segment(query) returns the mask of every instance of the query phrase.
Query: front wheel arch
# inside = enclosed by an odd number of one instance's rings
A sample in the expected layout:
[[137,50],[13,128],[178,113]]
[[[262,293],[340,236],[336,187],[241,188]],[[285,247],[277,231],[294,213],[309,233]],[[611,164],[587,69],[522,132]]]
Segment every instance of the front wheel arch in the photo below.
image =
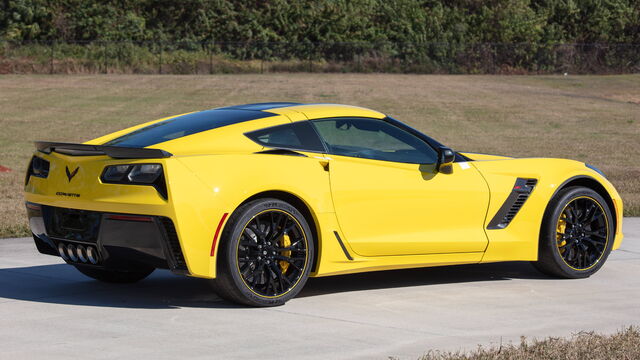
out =
[[[616,209],[612,199],[609,193],[603,185],[595,179],[586,175],[578,175],[568,179],[559,186],[549,199],[549,203],[559,192],[566,188],[578,186],[588,188],[594,191],[603,197],[612,214],[614,232],[618,227],[618,221]],[[547,214],[549,207],[548,203],[544,213]],[[543,225],[541,222],[541,231]]]

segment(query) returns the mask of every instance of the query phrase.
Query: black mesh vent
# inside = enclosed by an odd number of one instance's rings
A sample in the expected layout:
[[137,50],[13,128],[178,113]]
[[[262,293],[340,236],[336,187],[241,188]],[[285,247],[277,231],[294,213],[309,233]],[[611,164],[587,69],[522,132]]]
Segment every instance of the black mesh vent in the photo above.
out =
[[537,179],[527,179],[526,182],[526,186],[531,187],[535,186],[537,183]]
[[188,269],[181,249],[180,244],[175,227],[171,219],[165,217],[161,217],[160,220],[164,227],[165,231],[167,235],[168,244],[168,249],[171,251],[173,259],[175,263],[175,270],[187,271]]
[[522,206],[529,196],[529,194],[519,194],[516,199],[514,203],[508,211],[501,222],[501,223],[506,225],[510,223]]
[[525,178],[517,178],[516,182],[512,191],[508,197],[489,224],[487,228],[490,229],[503,229],[508,226],[520,210],[530,195],[537,183],[537,179]]

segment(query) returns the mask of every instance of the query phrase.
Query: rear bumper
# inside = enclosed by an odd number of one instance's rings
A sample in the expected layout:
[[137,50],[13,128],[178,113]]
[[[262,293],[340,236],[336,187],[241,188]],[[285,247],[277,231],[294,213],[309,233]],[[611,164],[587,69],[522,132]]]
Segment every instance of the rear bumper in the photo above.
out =
[[66,254],[78,250],[80,254],[90,248],[97,253],[97,262],[93,262],[82,256],[67,256],[62,258],[69,264],[91,266],[113,269],[134,269],[140,266],[149,266],[169,269],[174,273],[189,275],[188,269],[173,221],[169,217],[142,214],[138,215],[70,209],[50,206],[26,202],[30,226],[37,249],[44,254],[60,256],[60,248],[68,250]]

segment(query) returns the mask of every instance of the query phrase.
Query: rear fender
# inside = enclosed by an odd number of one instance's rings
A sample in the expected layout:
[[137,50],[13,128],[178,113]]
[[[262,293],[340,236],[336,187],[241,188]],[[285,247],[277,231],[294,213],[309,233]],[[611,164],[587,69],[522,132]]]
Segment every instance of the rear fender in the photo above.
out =
[[[272,191],[286,192],[302,200],[310,210],[321,241],[323,228],[322,219],[326,218],[326,213],[334,217],[328,175],[319,161],[311,156],[306,157],[268,154],[230,154],[224,155],[190,156],[177,158],[190,171],[190,175],[198,178],[204,187],[207,197],[199,198],[196,194],[186,195],[190,203],[175,204],[178,220],[183,219],[183,213],[192,213],[193,209],[198,209],[202,221],[209,221],[207,227],[209,234],[207,241],[195,246],[199,258],[206,259],[209,263],[209,271],[206,277],[216,277],[216,262],[220,241],[219,237],[214,245],[213,240],[218,225],[225,214],[227,215],[222,224],[221,233],[229,217],[243,202],[257,194]],[[196,224],[185,224],[189,229]],[[186,247],[191,248],[193,244],[189,243]],[[192,191],[183,190],[188,193]]]

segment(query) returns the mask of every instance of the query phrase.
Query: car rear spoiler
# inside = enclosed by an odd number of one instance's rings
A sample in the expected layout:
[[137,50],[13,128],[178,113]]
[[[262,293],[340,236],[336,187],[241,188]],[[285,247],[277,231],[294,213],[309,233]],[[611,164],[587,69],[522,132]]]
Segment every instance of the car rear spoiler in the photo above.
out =
[[159,149],[112,146],[81,144],[54,142],[36,141],[35,145],[38,151],[48,154],[55,151],[66,155],[77,156],[87,156],[106,155],[115,159],[141,159],[164,158],[171,157],[172,153]]

